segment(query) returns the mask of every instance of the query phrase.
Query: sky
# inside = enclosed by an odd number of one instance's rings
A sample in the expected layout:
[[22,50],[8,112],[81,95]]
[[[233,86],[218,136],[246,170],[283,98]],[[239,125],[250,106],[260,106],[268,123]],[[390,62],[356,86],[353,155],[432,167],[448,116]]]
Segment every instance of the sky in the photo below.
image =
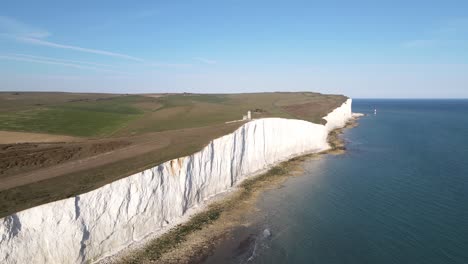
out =
[[273,1],[240,0],[194,1],[38,1],[8,0],[2,2],[0,13],[0,91],[46,91],[136,93],[182,92],[219,93],[286,91],[308,91],[342,94],[356,98],[468,98],[468,1],[395,0],[391,1]]

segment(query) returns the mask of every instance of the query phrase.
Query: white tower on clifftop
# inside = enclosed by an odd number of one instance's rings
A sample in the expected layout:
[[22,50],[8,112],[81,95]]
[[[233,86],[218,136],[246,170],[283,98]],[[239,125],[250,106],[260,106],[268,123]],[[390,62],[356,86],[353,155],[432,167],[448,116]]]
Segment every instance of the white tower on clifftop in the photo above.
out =
[[247,119],[250,120],[251,120],[251,111],[248,111],[247,114]]

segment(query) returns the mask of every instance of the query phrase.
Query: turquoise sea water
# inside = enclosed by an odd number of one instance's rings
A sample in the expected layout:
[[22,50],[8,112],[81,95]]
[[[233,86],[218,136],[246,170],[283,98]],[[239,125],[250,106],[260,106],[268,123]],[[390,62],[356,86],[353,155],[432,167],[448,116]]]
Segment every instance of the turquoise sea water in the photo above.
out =
[[[344,136],[347,143],[347,153],[339,156],[328,156],[306,162],[304,176],[288,178],[283,187],[263,193],[258,203],[259,211],[251,227],[237,229],[231,238],[224,242],[206,259],[206,263],[357,263],[468,263],[468,100],[354,100],[353,111],[370,114],[359,121],[359,126],[347,131]],[[375,107],[378,115],[372,114]]]

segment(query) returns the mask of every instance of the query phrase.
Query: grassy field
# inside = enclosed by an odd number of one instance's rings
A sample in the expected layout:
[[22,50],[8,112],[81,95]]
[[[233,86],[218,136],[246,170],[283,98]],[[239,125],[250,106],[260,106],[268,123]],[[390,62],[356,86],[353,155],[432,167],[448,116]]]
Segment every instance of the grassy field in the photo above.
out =
[[297,118],[319,123],[324,115],[345,101],[343,96],[330,96],[307,92],[302,93],[269,93],[247,94],[177,94],[155,97],[140,95],[69,94],[65,93],[0,93],[0,130],[59,134],[84,137],[103,137],[113,135],[122,136],[179,129],[208,126],[239,119],[250,109],[253,113],[253,118],[266,117],[274,117]]
[[302,93],[278,93],[224,94],[198,95],[200,94],[172,95],[157,98],[156,102],[162,106],[152,111],[147,111],[143,117],[132,121],[123,129],[117,133],[121,135],[170,130],[202,126],[206,126],[223,123],[229,121],[241,119],[243,114],[244,116],[248,110],[252,111],[253,118],[272,117],[297,118],[319,123],[323,122],[322,117],[332,110],[340,105],[344,102],[345,97],[336,95],[328,96],[315,93],[306,92]]
[[[41,144],[0,145],[0,168],[6,168],[12,173],[0,176],[0,186],[9,180],[9,187],[0,188],[0,217],[41,204],[69,197],[90,191],[111,182],[172,159],[192,154],[206,146],[212,140],[232,132],[244,122],[224,124],[228,121],[239,120],[248,110],[252,111],[253,118],[273,117],[294,118],[323,123],[322,117],[344,102],[346,97],[339,95],[325,95],[309,92],[287,93],[221,94],[178,94],[148,95],[87,94],[51,93],[26,93],[4,92],[0,94],[0,130],[43,133],[82,137],[80,142],[67,143]],[[110,162],[97,166],[93,165],[96,155],[107,149],[112,149],[102,160],[107,158]],[[60,175],[54,175],[54,169],[58,166],[70,164],[75,157],[80,157],[79,165],[60,170]],[[69,158],[63,161],[58,153],[65,153]],[[116,149],[109,144],[123,147]],[[96,146],[101,150],[95,152]]]
[[[88,99],[86,98],[70,99],[66,102],[56,101],[52,101],[27,105],[23,101],[17,106],[6,103],[4,97],[0,97],[0,130],[15,131],[48,133],[68,135],[85,137],[110,135],[130,121],[143,115],[144,111],[133,104],[140,101],[141,96],[121,96],[119,97]],[[15,96],[21,97],[21,94]]]

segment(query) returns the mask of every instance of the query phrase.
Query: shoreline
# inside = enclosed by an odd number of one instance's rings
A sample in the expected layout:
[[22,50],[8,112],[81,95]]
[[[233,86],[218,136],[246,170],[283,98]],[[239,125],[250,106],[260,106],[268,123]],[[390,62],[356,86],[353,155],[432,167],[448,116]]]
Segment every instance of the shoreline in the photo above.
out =
[[301,155],[279,163],[264,172],[245,180],[234,189],[215,198],[197,210],[181,223],[172,227],[165,232],[153,235],[158,237],[151,238],[151,235],[143,241],[138,242],[123,252],[101,259],[98,263],[117,263],[121,264],[138,263],[201,263],[228,234],[238,227],[249,225],[247,218],[250,213],[254,212],[257,199],[260,194],[267,190],[278,188],[286,180],[290,177],[301,175],[303,162],[310,159],[319,158],[323,155],[337,155],[345,153],[345,143],[341,135],[346,129],[356,127],[359,116],[353,116],[344,127],[331,130],[327,139],[331,149],[320,152]]

